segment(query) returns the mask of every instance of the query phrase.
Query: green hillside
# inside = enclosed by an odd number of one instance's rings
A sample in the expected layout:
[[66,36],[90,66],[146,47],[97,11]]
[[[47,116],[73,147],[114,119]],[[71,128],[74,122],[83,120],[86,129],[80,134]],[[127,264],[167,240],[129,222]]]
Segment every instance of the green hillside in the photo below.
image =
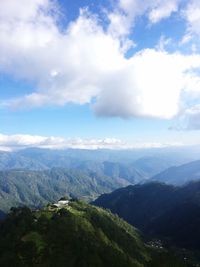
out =
[[69,206],[59,209],[49,207],[45,210],[33,212],[26,208],[20,209],[14,209],[7,220],[1,226],[1,240],[0,259],[0,266],[72,266],[138,266],[143,266],[142,263],[148,261],[149,256],[136,231],[132,227],[117,217],[99,208],[95,208],[80,202],[71,202]]
[[185,265],[181,263],[176,259],[165,251],[160,251],[146,246],[141,239],[137,230],[118,217],[105,210],[81,202],[71,201],[66,205],[62,205],[58,208],[54,205],[49,205],[46,209],[31,212],[29,208],[14,208],[5,221],[0,224],[0,266],[3,267],[64,267],[144,267],[150,266],[159,267],[171,267],[173,262],[176,267],[184,267]]

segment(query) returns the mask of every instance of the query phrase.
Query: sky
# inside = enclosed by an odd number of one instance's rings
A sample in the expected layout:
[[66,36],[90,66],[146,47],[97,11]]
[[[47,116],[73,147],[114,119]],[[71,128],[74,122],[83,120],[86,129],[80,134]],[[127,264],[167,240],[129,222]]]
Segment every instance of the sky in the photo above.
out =
[[200,0],[69,0],[0,0],[0,150],[9,150],[28,147],[61,148],[113,148],[158,147],[200,144],[199,132],[200,128]]

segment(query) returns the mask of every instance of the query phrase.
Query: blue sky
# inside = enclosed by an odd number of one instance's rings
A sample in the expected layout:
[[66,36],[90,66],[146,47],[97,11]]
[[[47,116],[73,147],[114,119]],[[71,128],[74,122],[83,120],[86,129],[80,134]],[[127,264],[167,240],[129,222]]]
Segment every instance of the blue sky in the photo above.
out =
[[29,5],[25,4],[26,0],[2,0],[0,11],[0,120],[1,124],[0,135],[0,149],[5,150],[34,146],[57,148],[77,147],[86,148],[126,148],[177,145],[199,144],[200,114],[200,4],[198,0],[162,0],[127,0],[79,1],[65,0],[61,1],[41,0],[29,0]]

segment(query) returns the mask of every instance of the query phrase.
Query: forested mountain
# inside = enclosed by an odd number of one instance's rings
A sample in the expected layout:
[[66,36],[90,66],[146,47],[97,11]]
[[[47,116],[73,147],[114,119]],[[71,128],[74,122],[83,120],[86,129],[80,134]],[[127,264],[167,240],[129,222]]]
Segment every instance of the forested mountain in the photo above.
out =
[[0,267],[9,267],[13,266],[18,267],[34,267],[38,266],[45,267],[118,267],[170,267],[174,266],[179,267],[185,267],[185,264],[170,253],[163,249],[158,249],[145,245],[141,239],[136,229],[118,217],[105,210],[80,202],[74,201],[70,201],[67,205],[63,205],[58,208],[54,205],[50,205],[45,209],[38,211],[31,211],[27,208],[12,209],[12,213],[8,215],[7,219],[0,224]]
[[112,212],[117,214],[131,224],[137,227],[145,233],[153,237],[159,237],[170,243],[175,244],[178,246],[190,249],[200,249],[200,232],[199,228],[200,218],[200,182],[195,182],[182,187],[175,187],[171,185],[167,185],[158,183],[152,183],[141,185],[129,186],[125,188],[119,189],[109,194],[105,194],[99,197],[94,203],[94,204],[111,210]]
[[200,180],[200,160],[196,161],[194,161],[180,166],[174,167],[169,168],[162,172],[158,174],[151,178],[151,180],[162,182],[169,184],[178,185],[182,185],[191,181],[196,181]]
[[[176,161],[167,157],[149,156],[140,158],[134,161],[122,162],[114,162],[104,160],[106,159],[116,159],[116,152],[112,151],[99,150],[95,151],[88,150],[84,151],[71,149],[67,150],[51,150],[34,148],[32,149],[27,149],[14,152],[0,152],[0,181],[0,209],[7,212],[11,206],[26,205],[33,207],[40,206],[47,201],[53,201],[63,195],[67,195],[71,194],[84,199],[91,200],[103,193],[110,192],[118,188],[132,184],[143,183],[153,174],[171,165]],[[177,167],[172,167],[154,177],[151,179],[174,184],[181,184],[192,179],[198,179],[200,174],[200,161],[196,161]],[[120,152],[125,156],[136,155],[128,152]]]
[[54,201],[64,195],[72,195],[86,200],[93,199],[103,193],[108,192],[128,184],[128,182],[122,179],[114,178],[88,171],[80,171],[58,168],[54,168],[50,170],[40,171],[12,170],[0,172],[0,210],[7,211],[13,206],[27,205],[31,207],[36,207],[41,206],[49,201]]
[[[160,160],[153,157],[141,159],[134,163],[104,161],[107,159],[114,159],[115,152],[100,150],[94,151],[70,150],[51,150],[34,148],[32,149],[27,149],[14,152],[0,152],[0,179],[0,209],[7,212],[12,206],[27,205],[31,207],[37,207],[42,205],[48,201],[53,201],[63,195],[67,195],[71,194],[84,199],[91,200],[103,193],[110,192],[115,189],[129,185],[139,183],[149,178],[150,173],[154,173],[160,170],[159,164]],[[151,170],[147,167],[153,162]],[[169,164],[165,162],[162,166],[165,167]],[[121,153],[125,156],[127,154]]]

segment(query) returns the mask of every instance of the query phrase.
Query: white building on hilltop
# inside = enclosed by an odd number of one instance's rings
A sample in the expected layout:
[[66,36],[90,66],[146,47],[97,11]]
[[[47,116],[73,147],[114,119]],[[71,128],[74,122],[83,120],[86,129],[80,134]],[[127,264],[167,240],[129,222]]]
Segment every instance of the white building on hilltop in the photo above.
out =
[[58,202],[53,204],[53,206],[57,206],[55,207],[59,208],[63,207],[66,206],[64,207],[68,206],[69,202],[69,200],[59,200]]

